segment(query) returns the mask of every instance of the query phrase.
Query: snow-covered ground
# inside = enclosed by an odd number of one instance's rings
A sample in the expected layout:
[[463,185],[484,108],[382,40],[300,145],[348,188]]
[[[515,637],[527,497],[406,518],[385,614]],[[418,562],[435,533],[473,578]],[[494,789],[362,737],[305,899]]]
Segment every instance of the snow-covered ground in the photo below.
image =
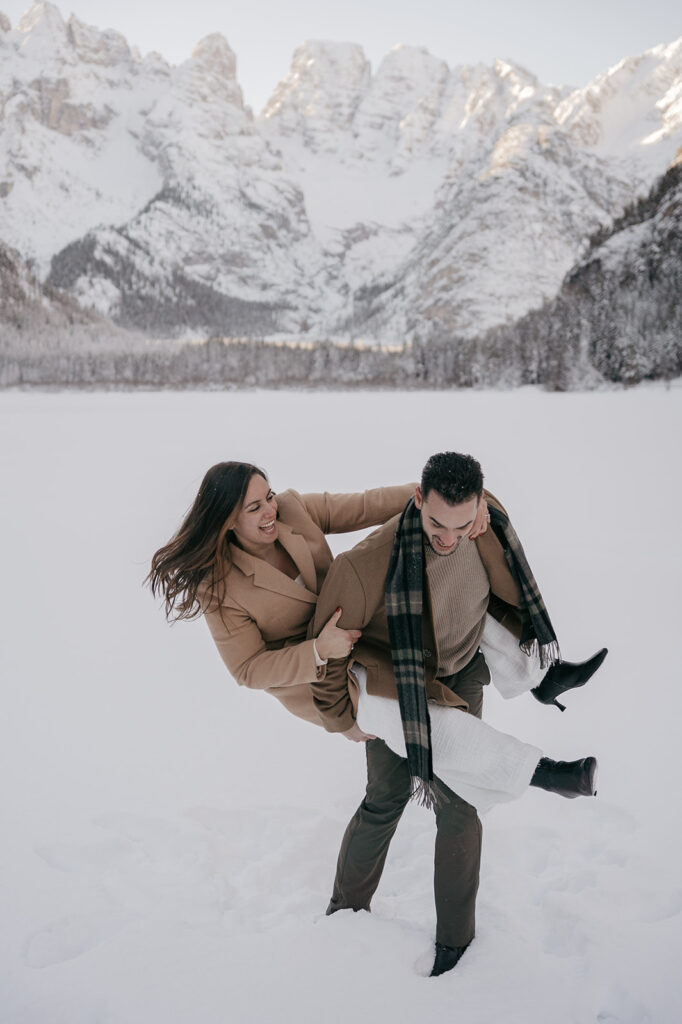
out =
[[[0,398],[0,523],[3,535],[1,777],[0,1021],[7,1024],[317,1024],[321,1021],[459,1021],[463,1024],[674,1024],[682,1018],[682,891],[679,811],[682,698],[677,650],[682,562],[677,513],[682,498],[679,465],[682,407],[680,386],[589,394],[499,393],[377,394],[3,394]],[[229,678],[202,622],[169,627],[141,583],[151,555],[174,531],[208,465],[230,457],[264,464],[275,488],[348,490],[414,478],[428,454],[448,447],[474,452],[514,516],[568,657],[585,657],[604,643],[612,650],[597,678],[568,698],[565,715],[525,697],[509,703],[488,692],[485,717],[559,758],[596,753],[601,763],[598,799],[569,802],[536,790],[491,813],[484,822],[484,854],[476,940],[454,973],[429,980],[434,924],[432,885],[433,822],[430,813],[410,806],[398,831],[371,914],[324,916],[340,836],[363,791],[363,749],[291,718],[269,696],[240,689]]]

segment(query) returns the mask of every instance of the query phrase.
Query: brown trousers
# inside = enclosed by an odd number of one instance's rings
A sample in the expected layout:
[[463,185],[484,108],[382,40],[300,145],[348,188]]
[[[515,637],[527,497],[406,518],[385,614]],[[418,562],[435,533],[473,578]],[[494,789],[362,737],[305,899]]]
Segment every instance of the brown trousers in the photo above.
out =
[[[347,827],[341,844],[332,896],[326,914],[331,914],[340,909],[369,910],[371,899],[379,883],[391,840],[410,795],[410,779],[406,759],[398,756],[380,739],[366,742],[368,779],[365,797]],[[436,941],[448,946],[465,946],[473,939],[475,928],[475,903],[479,880],[482,829],[476,810],[440,781],[449,799],[436,813],[437,828],[434,865],[434,887],[437,918]],[[483,687],[491,678],[480,650],[463,670],[442,680],[469,703],[469,713],[482,717]],[[462,714],[460,710],[452,709],[452,714]]]

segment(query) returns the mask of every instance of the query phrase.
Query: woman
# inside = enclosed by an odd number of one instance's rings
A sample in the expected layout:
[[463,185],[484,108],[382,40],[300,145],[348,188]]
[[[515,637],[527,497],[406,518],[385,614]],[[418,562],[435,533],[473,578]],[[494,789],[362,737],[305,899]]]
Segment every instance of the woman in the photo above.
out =
[[[249,463],[225,462],[212,467],[205,476],[195,500],[176,536],[154,555],[148,581],[154,594],[164,594],[167,618],[192,618],[203,613],[219,652],[236,683],[274,694],[291,713],[320,725],[309,683],[324,679],[327,660],[347,657],[360,632],[338,628],[339,608],[314,638],[308,634],[319,590],[334,558],[324,536],[330,533],[344,533],[382,524],[400,512],[414,492],[415,484],[371,490],[355,494],[299,494],[291,489],[276,497],[263,471]],[[530,763],[538,764],[542,752],[510,737],[503,738],[518,745],[522,776]],[[474,538],[486,529],[487,509],[482,500],[470,537]],[[511,782],[508,798],[518,795],[530,780],[530,774]],[[589,791],[593,791],[594,766],[589,766]]]
[[[329,533],[344,533],[382,524],[400,511],[414,491],[414,485],[380,488],[356,494],[310,494],[303,496],[291,490],[275,497],[264,472],[251,464],[226,461],[207,471],[191,509],[175,537],[154,555],[148,581],[154,594],[164,593],[167,618],[193,618],[203,612],[221,657],[237,684],[273,693],[291,713],[319,725],[309,686],[311,680],[324,677],[326,659],[345,657],[358,636],[357,631],[339,629],[335,624],[340,615],[334,614],[315,640],[307,636],[319,589],[334,558],[324,536]],[[485,523],[483,510],[478,521]]]

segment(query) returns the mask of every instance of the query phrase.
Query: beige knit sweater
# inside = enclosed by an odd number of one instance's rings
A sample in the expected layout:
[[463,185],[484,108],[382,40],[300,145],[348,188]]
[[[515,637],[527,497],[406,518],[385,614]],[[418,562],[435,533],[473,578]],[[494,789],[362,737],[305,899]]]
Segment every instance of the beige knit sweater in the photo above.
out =
[[489,579],[475,543],[464,537],[450,555],[438,555],[426,542],[425,547],[426,568],[432,601],[434,628],[439,657],[437,676],[441,678],[456,673],[468,663],[477,651],[483,632],[490,591]]

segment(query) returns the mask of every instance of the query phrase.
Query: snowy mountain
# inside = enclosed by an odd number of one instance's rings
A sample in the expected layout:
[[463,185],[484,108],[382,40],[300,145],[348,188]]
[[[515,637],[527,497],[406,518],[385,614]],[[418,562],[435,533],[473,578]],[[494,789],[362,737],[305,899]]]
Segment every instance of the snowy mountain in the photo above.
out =
[[89,383],[102,377],[96,360],[107,354],[121,357],[124,353],[134,360],[149,348],[150,342],[140,334],[127,331],[91,310],[85,309],[70,295],[42,282],[17,251],[0,242],[0,387],[20,384]]
[[664,172],[682,141],[682,40],[625,60],[579,90],[543,86],[528,72],[508,62],[452,68],[420,47],[397,46],[373,73],[359,45],[308,41],[294,53],[291,69],[257,119],[244,104],[232,50],[219,34],[202,39],[187,62],[172,68],[157,54],[140,55],[120,34],[86,26],[73,15],[66,22],[53,4],[37,3],[29,9],[14,29],[0,17],[0,238],[34,263],[41,276],[102,315],[152,335],[301,336],[309,338],[362,338],[392,344],[444,334],[463,339],[519,317],[553,297],[595,230],[612,222]]
[[[677,160],[647,197],[634,204],[609,232],[597,238],[582,262],[570,275],[558,295],[556,305],[562,304],[572,311],[573,328],[565,339],[585,349],[592,365],[609,380],[635,382],[645,378],[672,377],[682,373],[682,190],[682,149]],[[577,322],[583,325],[579,333],[576,327]]]
[[[305,295],[297,253],[309,232],[299,191],[285,181],[280,164],[257,133],[235,80],[235,57],[221,36],[209,36],[197,46],[191,59],[173,70],[153,55],[142,60],[121,38],[87,29],[72,16],[66,24],[53,6],[39,3],[28,12],[14,32],[6,33],[2,89],[10,93],[3,121],[5,162],[5,239],[36,260],[44,273],[57,252],[52,283],[67,285],[78,300],[123,323],[167,331],[187,325],[218,326],[236,310],[255,311],[250,325],[262,331],[272,329],[271,309],[286,306],[289,290]],[[189,307],[183,322],[180,306]]]
[[0,303],[2,310],[2,323],[4,330],[14,328],[18,331],[25,331],[28,335],[39,326],[59,328],[70,322],[93,322],[95,318],[93,314],[81,308],[73,298],[43,285],[17,251],[12,249],[0,242]]
[[585,382],[595,371],[609,381],[635,383],[643,379],[670,378],[682,374],[682,171],[682,149],[677,158],[647,196],[632,204],[610,228],[601,230],[591,240],[585,255],[566,277],[556,297],[539,310],[527,314],[515,324],[493,330],[481,340],[484,347],[504,349],[523,372],[519,382],[539,381],[565,389]]

